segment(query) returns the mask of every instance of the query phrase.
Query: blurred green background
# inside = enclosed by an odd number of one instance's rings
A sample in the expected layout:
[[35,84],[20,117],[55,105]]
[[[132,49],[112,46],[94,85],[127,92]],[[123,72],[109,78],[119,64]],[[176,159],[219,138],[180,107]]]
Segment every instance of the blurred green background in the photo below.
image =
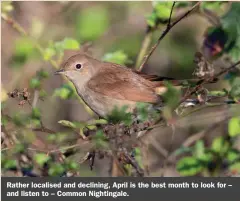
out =
[[[12,99],[7,99],[6,93],[18,89],[29,88],[36,89],[41,86],[40,95],[45,101],[38,101],[38,106],[41,111],[43,124],[50,129],[66,131],[57,122],[63,119],[71,121],[85,121],[92,118],[76,98],[71,88],[62,78],[54,75],[55,67],[59,67],[68,57],[78,52],[83,51],[87,43],[92,43],[89,52],[96,58],[121,64],[134,68],[148,26],[155,26],[155,18],[161,14],[161,20],[169,17],[169,7],[156,7],[156,13],[153,12],[153,2],[69,2],[65,1],[59,2],[23,2],[19,1],[5,6],[3,11],[10,16],[26,30],[31,37],[23,37],[3,19],[1,27],[2,34],[1,47],[1,71],[2,99],[6,100],[2,106],[7,114],[14,115],[19,112],[28,113],[32,109],[26,105],[20,106]],[[196,66],[193,61],[195,52],[200,51],[208,28],[212,26],[207,17],[196,12],[176,25],[162,41],[143,69],[146,73],[183,79],[191,78]],[[238,114],[239,107],[232,108],[225,106],[201,112],[182,120],[175,140],[174,145],[181,144],[186,137],[217,121],[222,120],[223,115],[234,112]],[[171,130],[162,129],[155,132],[149,140],[153,143],[157,141],[168,147]],[[157,147],[155,143],[152,156],[149,158],[154,174],[159,175],[159,169],[161,162]],[[154,31],[151,43],[153,45],[165,27],[167,23],[159,23],[159,27]],[[224,81],[209,87],[209,89],[218,89],[229,88],[229,83]],[[220,59],[214,61],[217,70],[230,65],[224,61]],[[96,174],[103,175],[107,174],[103,164],[100,162]],[[43,71],[42,78],[46,74],[48,79],[43,82],[35,75],[38,71]],[[229,6],[223,8],[217,5],[217,11],[219,15],[226,12]],[[177,16],[186,10],[180,6],[172,17]],[[174,168],[170,167],[167,175],[173,176],[177,174]],[[40,54],[35,42],[41,45]],[[47,145],[43,143],[41,148],[45,149]],[[39,138],[44,139],[44,134],[40,134]],[[235,59],[240,54],[237,49]],[[225,132],[226,128],[221,128],[220,132]],[[216,10],[216,5],[211,8]],[[220,134],[219,130],[214,132]]]

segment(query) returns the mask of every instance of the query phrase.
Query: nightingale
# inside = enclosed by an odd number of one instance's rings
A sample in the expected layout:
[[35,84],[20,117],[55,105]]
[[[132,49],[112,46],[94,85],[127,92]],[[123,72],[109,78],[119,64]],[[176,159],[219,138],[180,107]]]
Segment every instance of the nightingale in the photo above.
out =
[[[124,106],[128,106],[128,111],[133,111],[136,106],[136,103],[140,102],[153,104],[157,104],[162,101],[161,94],[165,93],[167,89],[164,84],[164,80],[168,80],[175,86],[181,86],[185,80],[175,80],[171,78],[157,76],[155,75],[148,75],[141,72],[138,72],[124,66],[117,64],[98,60],[86,54],[82,53],[71,57],[66,61],[61,69],[55,72],[55,74],[63,74],[72,82],[75,87],[78,94],[87,105],[99,116],[105,118],[110,114],[115,107],[120,108]],[[198,82],[200,79],[192,79],[193,82]]]

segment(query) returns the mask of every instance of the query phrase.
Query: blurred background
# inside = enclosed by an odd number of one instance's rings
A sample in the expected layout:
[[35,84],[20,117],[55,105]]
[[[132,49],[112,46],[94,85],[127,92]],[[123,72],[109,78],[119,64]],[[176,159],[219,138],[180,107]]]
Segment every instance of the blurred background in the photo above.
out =
[[[61,77],[53,75],[54,71],[70,56],[82,51],[87,52],[98,59],[122,64],[135,69],[143,42],[147,36],[150,42],[146,44],[150,47],[154,44],[166,26],[171,8],[172,2],[164,5],[153,2],[69,2],[65,1],[59,2],[26,2],[19,1],[2,4],[1,43],[1,78],[2,100],[2,113],[6,114],[11,117],[21,114],[30,114],[33,108],[26,103],[19,104],[16,98],[12,98],[7,95],[16,89],[22,91],[25,87],[29,92],[30,102],[34,101],[34,96],[36,89],[40,97],[37,103],[37,107],[41,113],[41,121],[47,129],[69,133],[69,129],[57,122],[61,120],[67,120],[71,122],[85,122],[96,117],[83,106],[76,97],[69,84]],[[197,51],[206,52],[205,56],[214,63],[215,72],[218,72],[240,58],[239,49],[239,27],[235,18],[230,21],[238,27],[237,38],[233,39],[232,35],[220,26],[229,9],[232,17],[239,11],[239,3],[236,2],[238,10],[233,10],[229,2],[222,4],[212,2],[204,5],[192,13],[186,18],[181,21],[167,34],[142,70],[143,72],[180,79],[189,79],[196,68],[194,61],[194,56]],[[179,176],[174,161],[177,156],[166,162],[166,158],[170,149],[174,150],[181,146],[189,137],[207,130],[207,135],[203,137],[204,146],[210,146],[214,137],[219,136],[226,136],[228,132],[228,120],[233,116],[239,116],[239,104],[224,104],[217,106],[208,106],[204,109],[200,106],[196,106],[199,110],[177,120],[177,125],[174,129],[167,127],[153,129],[144,139],[147,144],[148,154],[144,161],[149,168],[150,175],[159,176]],[[83,170],[81,176],[91,175],[104,176],[109,176],[109,157],[101,160],[96,159],[94,170],[90,171],[87,164],[82,164]],[[37,136],[32,146],[41,150],[51,150],[59,148],[59,143],[48,144],[45,140],[49,133],[36,131]],[[230,90],[232,86],[228,79],[206,86],[211,91],[221,91],[225,89]],[[192,6],[191,1],[176,5],[173,15],[173,21]],[[213,57],[213,50],[204,43],[208,40],[218,47],[217,57]],[[74,160],[79,161],[86,153],[84,152],[75,156]],[[13,126],[6,123],[4,129],[11,131]],[[231,36],[224,40],[226,32]],[[214,28],[213,32],[209,32],[209,28]],[[209,132],[208,128],[216,124]],[[237,145],[233,145],[239,148],[239,139]],[[235,71],[231,74],[238,76]],[[73,139],[77,140],[75,135],[69,142]],[[234,49],[235,53],[230,52]]]

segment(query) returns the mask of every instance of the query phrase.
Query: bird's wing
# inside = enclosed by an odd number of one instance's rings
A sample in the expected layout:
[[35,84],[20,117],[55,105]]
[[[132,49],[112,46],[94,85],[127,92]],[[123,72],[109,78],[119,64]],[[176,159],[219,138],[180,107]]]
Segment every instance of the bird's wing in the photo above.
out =
[[159,99],[158,95],[156,95],[154,88],[151,82],[143,78],[139,75],[134,73],[129,69],[116,65],[111,64],[111,66],[106,65],[106,62],[104,66],[100,71],[100,72],[91,79],[89,81],[87,84],[90,89],[94,91],[103,95],[111,97],[115,99],[126,100],[138,102],[143,102],[154,103],[158,101]]
[[145,79],[149,80],[150,81],[157,81],[170,80],[174,80],[174,78],[160,76],[156,75],[152,75],[146,74],[145,73],[133,70],[133,72],[139,75]]

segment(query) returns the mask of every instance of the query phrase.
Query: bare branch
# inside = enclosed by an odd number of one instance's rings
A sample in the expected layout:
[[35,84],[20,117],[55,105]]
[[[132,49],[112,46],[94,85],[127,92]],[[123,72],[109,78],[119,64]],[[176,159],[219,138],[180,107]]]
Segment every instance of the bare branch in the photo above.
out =
[[201,2],[199,2],[197,3],[185,13],[181,16],[174,22],[171,24],[172,11],[174,7],[174,3],[175,4],[174,2],[172,8],[170,15],[168,24],[166,28],[162,33],[155,44],[154,44],[149,52],[144,58],[143,62],[139,68],[138,70],[141,71],[143,67],[146,63],[150,57],[161,41],[173,27],[183,19],[189,15]]

